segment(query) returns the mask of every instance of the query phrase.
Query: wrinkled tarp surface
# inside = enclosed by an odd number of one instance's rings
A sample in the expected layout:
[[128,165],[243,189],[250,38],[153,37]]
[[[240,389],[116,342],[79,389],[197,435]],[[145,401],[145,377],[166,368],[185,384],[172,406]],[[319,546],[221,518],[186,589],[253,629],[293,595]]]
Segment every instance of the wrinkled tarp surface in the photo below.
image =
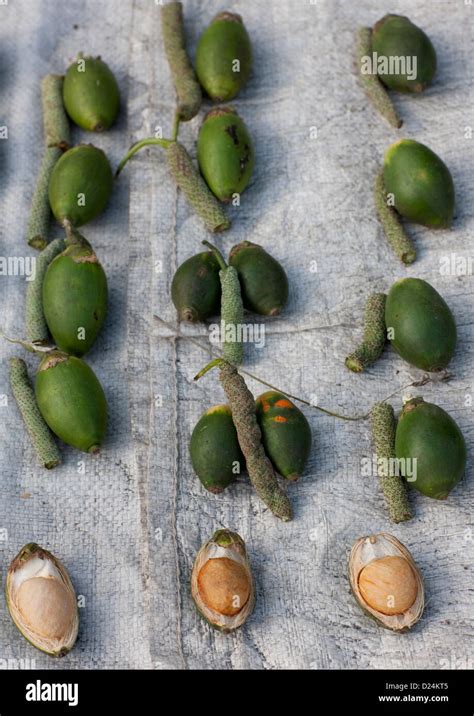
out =
[[[473,475],[473,270],[462,276],[462,261],[472,258],[473,46],[473,5],[455,0],[338,2],[331,0],[185,1],[186,32],[192,56],[200,33],[217,11],[226,9],[242,13],[254,46],[254,71],[247,86],[234,102],[255,139],[257,169],[239,207],[230,207],[233,228],[215,241],[224,252],[245,238],[261,244],[286,266],[291,288],[289,306],[281,317],[266,321],[265,347],[246,347],[246,369],[282,389],[346,415],[365,415],[373,402],[398,391],[391,401],[398,412],[405,392],[418,393],[449,411],[462,428],[470,452],[466,477],[445,503],[413,495],[414,520],[391,527],[376,480],[362,475],[362,460],[372,456],[368,421],[345,422],[303,407],[315,438],[306,474],[288,488],[295,511],[294,522],[281,524],[265,509],[244,477],[220,496],[207,494],[191,470],[188,447],[191,430],[204,409],[225,401],[216,370],[195,383],[192,378],[211,356],[205,326],[182,326],[182,333],[198,337],[204,348],[174,336],[155,316],[176,325],[169,285],[177,265],[199,251],[206,232],[168,176],[162,151],[154,147],[139,154],[122,173],[107,211],[83,230],[105,266],[110,286],[110,310],[104,330],[87,359],[104,385],[110,407],[110,433],[101,455],[93,458],[63,447],[63,465],[49,473],[37,465],[8,385],[8,358],[23,350],[3,341],[0,345],[1,440],[0,563],[4,581],[7,565],[23,544],[32,540],[51,550],[66,564],[81,600],[81,627],[76,649],[58,663],[39,653],[19,637],[3,603],[0,609],[0,666],[30,665],[53,668],[401,668],[466,668],[472,653]],[[91,141],[105,150],[115,166],[131,142],[171,127],[175,99],[160,32],[160,4],[149,0],[10,0],[0,5],[0,124],[8,126],[8,139],[1,139],[0,253],[4,257],[32,255],[25,242],[28,208],[43,148],[39,87],[43,74],[63,72],[79,51],[102,56],[115,72],[122,92],[121,118],[111,131],[95,137],[74,128],[74,142]],[[387,349],[381,360],[364,375],[349,374],[342,361],[361,336],[363,308],[369,291],[385,291],[403,275],[425,278],[439,290],[455,313],[460,341],[451,367],[451,381],[402,390],[423,375]],[[372,183],[384,151],[398,137],[415,137],[441,155],[451,170],[457,191],[457,215],[452,230],[435,232],[410,225],[420,257],[406,269],[389,252],[374,214]],[[407,15],[428,33],[439,54],[437,81],[421,96],[393,96],[406,124],[396,133],[369,107],[353,72],[354,30],[361,25],[371,25],[388,11]],[[401,636],[383,630],[360,611],[349,591],[347,555],[356,537],[389,530],[407,545],[424,575],[427,598],[425,615],[412,633]],[[197,548],[222,525],[237,530],[246,540],[256,581],[256,612],[240,632],[226,636],[213,631],[196,615],[189,593],[190,572]],[[2,329],[7,335],[24,336],[25,277],[1,276]],[[180,137],[192,155],[206,104],[198,117],[182,127]],[[266,389],[250,378],[248,384],[256,396]],[[446,271],[442,267],[461,258],[461,269]],[[25,356],[32,374],[38,359]]]

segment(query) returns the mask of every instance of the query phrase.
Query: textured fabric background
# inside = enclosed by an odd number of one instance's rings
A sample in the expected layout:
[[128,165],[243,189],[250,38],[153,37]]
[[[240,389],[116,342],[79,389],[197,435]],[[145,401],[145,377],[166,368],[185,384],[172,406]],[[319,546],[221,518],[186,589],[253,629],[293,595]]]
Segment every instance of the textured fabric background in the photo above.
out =
[[[331,0],[185,1],[186,29],[192,54],[199,34],[218,10],[241,12],[254,45],[254,75],[235,103],[256,141],[256,171],[240,207],[231,209],[233,229],[215,240],[224,251],[245,238],[261,244],[285,265],[291,285],[290,305],[281,318],[266,321],[266,346],[246,348],[246,368],[281,388],[346,414],[364,414],[372,404],[422,376],[389,350],[366,375],[350,375],[342,361],[361,335],[363,306],[369,290],[386,291],[399,276],[417,276],[429,280],[449,302],[459,327],[459,346],[452,364],[453,381],[417,389],[423,396],[448,410],[460,425],[470,449],[467,476],[444,504],[413,495],[414,521],[390,527],[376,481],[361,476],[361,459],[372,454],[368,422],[343,422],[305,408],[315,441],[305,476],[289,489],[296,514],[293,523],[281,524],[261,505],[245,478],[218,497],[206,493],[192,472],[188,452],[189,436],[202,411],[224,399],[215,371],[196,384],[191,379],[210,357],[204,327],[182,327],[185,333],[203,336],[204,350],[174,337],[154,316],[176,321],[168,290],[176,266],[199,250],[205,231],[170,180],[159,148],[143,151],[123,172],[106,213],[83,229],[106,268],[110,286],[110,311],[106,326],[88,358],[104,385],[110,405],[110,434],[101,456],[92,459],[65,447],[63,465],[49,474],[38,467],[8,386],[7,357],[21,354],[20,348],[1,342],[0,393],[8,397],[0,411],[0,564],[3,581],[8,563],[23,544],[34,539],[63,560],[84,603],[78,644],[70,655],[57,663],[36,651],[20,638],[2,601],[0,609],[0,666],[25,664],[54,668],[385,668],[472,667],[473,445],[473,276],[441,275],[440,262],[448,256],[472,257],[473,58],[473,5],[462,0],[362,0],[353,3]],[[117,75],[124,101],[119,123],[108,133],[95,137],[74,129],[75,141],[92,141],[106,151],[115,166],[130,142],[171,126],[174,97],[161,39],[159,5],[152,0],[13,0],[0,4],[0,124],[8,126],[8,140],[1,140],[0,255],[28,256],[25,239],[29,203],[42,150],[39,84],[44,73],[63,72],[79,51],[101,55]],[[386,246],[374,214],[371,185],[385,148],[399,136],[416,137],[441,155],[452,171],[457,193],[457,214],[452,230],[437,233],[410,225],[420,257],[409,269],[397,263]],[[406,123],[397,135],[368,105],[353,73],[354,30],[361,24],[371,25],[388,11],[406,14],[428,32],[438,52],[439,70],[434,85],[420,97],[393,97]],[[401,636],[382,630],[360,611],[348,589],[347,554],[356,537],[388,529],[408,546],[424,574],[427,596],[426,614],[412,633]],[[225,636],[211,630],[194,612],[189,592],[190,569],[198,547],[221,525],[239,531],[247,543],[258,589],[255,613],[240,632]],[[1,326],[8,335],[24,335],[25,279],[1,276],[0,280]],[[181,130],[181,139],[193,153],[202,114]],[[392,399],[397,411],[402,405],[402,390]],[[256,396],[265,388],[248,381]],[[26,357],[32,372],[37,359]]]

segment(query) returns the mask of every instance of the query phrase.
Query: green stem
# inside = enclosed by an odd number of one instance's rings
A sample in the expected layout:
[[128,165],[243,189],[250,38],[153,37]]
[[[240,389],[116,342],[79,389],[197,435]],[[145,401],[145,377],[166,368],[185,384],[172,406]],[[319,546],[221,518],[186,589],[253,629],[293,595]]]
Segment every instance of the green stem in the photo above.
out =
[[172,129],[172,139],[173,141],[177,141],[179,132],[179,128],[181,119],[178,111],[176,111],[174,115]]
[[174,141],[165,139],[150,137],[139,141],[132,145],[123,158],[119,164],[116,171],[115,176],[117,177],[121,172],[124,167],[131,158],[139,151],[144,147],[155,145],[167,149]]
[[379,293],[370,295],[366,302],[364,324],[364,334],[363,341],[359,347],[345,359],[345,365],[354,372],[361,372],[367,367],[378,359],[383,351],[386,340],[385,309],[386,299],[386,294],[382,293]]
[[26,297],[26,326],[27,338],[31,343],[43,345],[47,343],[49,339],[49,333],[45,318],[43,309],[42,290],[44,278],[48,267],[52,260],[63,251],[65,247],[65,243],[63,239],[56,239],[46,246],[36,260],[36,274],[34,279],[28,283]]
[[[162,34],[165,52],[171,72],[178,100],[177,116],[179,125],[179,120],[188,121],[194,117],[198,112],[201,104],[202,96],[201,88],[197,79],[192,65],[186,51],[182,6],[181,2],[170,2],[161,7]],[[173,136],[177,138],[177,131]]]
[[366,94],[373,105],[382,116],[395,128],[400,128],[403,123],[397,114],[388,93],[376,74],[366,74],[362,72],[362,68],[363,58],[372,56],[372,29],[367,27],[361,27],[357,33],[357,47],[356,51],[357,71],[359,75],[361,83]]
[[380,169],[376,177],[374,188],[374,200],[377,214],[382,226],[386,238],[392,249],[401,261],[405,264],[410,264],[414,262],[416,258],[416,250],[411,240],[408,236],[397,213],[392,207],[387,204],[387,195],[385,189],[383,175],[383,169]]
[[212,244],[206,240],[202,240],[202,244],[209,248],[214,255],[218,263],[221,270],[227,270],[228,266],[221,252]]
[[10,363],[10,380],[12,391],[23,419],[32,443],[40,461],[45,468],[52,469],[60,463],[60,454],[51,431],[40,414],[33,389],[29,380],[25,362],[18,358],[11,358]]
[[372,435],[377,461],[377,473],[380,485],[383,492],[391,521],[397,523],[409,520],[412,517],[405,484],[401,476],[395,472],[396,464],[395,439],[396,427],[396,421],[393,408],[389,403],[376,403],[371,410],[371,423]]

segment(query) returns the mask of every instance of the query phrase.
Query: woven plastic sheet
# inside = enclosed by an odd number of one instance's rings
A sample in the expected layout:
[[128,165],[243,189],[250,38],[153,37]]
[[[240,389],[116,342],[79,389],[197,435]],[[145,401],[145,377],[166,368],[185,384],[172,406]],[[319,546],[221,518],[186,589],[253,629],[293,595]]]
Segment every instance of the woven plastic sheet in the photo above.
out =
[[[0,559],[3,580],[9,562],[23,544],[33,540],[54,552],[67,567],[81,600],[79,641],[69,656],[56,663],[22,641],[3,605],[0,609],[0,666],[23,664],[54,668],[385,668],[472,667],[473,470],[470,459],[466,477],[445,503],[413,495],[414,520],[391,527],[376,480],[361,475],[362,459],[372,455],[368,421],[344,422],[305,408],[315,438],[308,467],[300,481],[287,487],[295,510],[294,522],[281,524],[264,508],[245,477],[217,497],[206,492],[193,474],[187,449],[192,428],[205,408],[225,400],[215,371],[195,383],[192,378],[211,356],[205,327],[182,327],[184,333],[198,337],[204,348],[174,336],[155,316],[174,324],[177,316],[170,300],[170,283],[176,267],[199,249],[207,234],[169,178],[162,150],[152,147],[133,158],[118,180],[108,210],[83,230],[103,262],[110,285],[110,312],[104,329],[87,359],[104,385],[110,408],[109,436],[100,457],[88,457],[64,447],[62,466],[49,473],[38,467],[8,386],[8,358],[22,349],[0,343],[1,443]],[[187,34],[192,55],[200,32],[220,9],[242,13],[255,50],[252,80],[233,103],[247,123],[256,145],[256,171],[239,207],[231,207],[232,229],[215,240],[224,252],[245,238],[261,244],[283,263],[290,281],[290,302],[282,317],[265,321],[265,346],[246,345],[246,368],[282,389],[347,415],[364,415],[373,403],[398,390],[391,402],[400,410],[404,386],[423,377],[389,350],[365,375],[350,374],[343,359],[361,336],[363,308],[369,291],[386,291],[398,277],[415,276],[428,280],[444,296],[456,317],[460,342],[451,366],[453,380],[412,389],[450,412],[472,446],[473,278],[459,270],[442,270],[447,260],[472,256],[473,5],[457,1],[401,2],[310,0],[206,1],[184,2]],[[117,75],[122,95],[121,119],[111,131],[94,137],[74,128],[74,141],[91,141],[105,150],[115,166],[132,141],[171,127],[175,99],[160,33],[160,5],[151,0],[11,1],[0,5],[0,70],[1,124],[8,126],[8,139],[1,140],[2,194],[0,252],[3,257],[32,255],[25,242],[28,208],[43,147],[39,87],[43,74],[64,71],[80,50],[103,57]],[[410,226],[420,257],[408,269],[399,264],[386,245],[374,213],[372,184],[385,149],[400,135],[418,139],[440,154],[453,173],[457,196],[456,218],[452,230],[436,232]],[[421,96],[393,96],[406,125],[397,133],[370,109],[354,74],[354,32],[359,25],[371,25],[388,11],[407,15],[427,32],[438,51],[439,66],[435,84]],[[410,549],[424,576],[427,596],[426,613],[413,632],[400,636],[381,629],[360,611],[349,591],[346,557],[358,536],[389,530]],[[253,616],[239,632],[227,636],[214,631],[195,613],[188,588],[194,553],[218,526],[236,529],[246,541],[256,581],[257,603]],[[25,277],[4,275],[0,277],[1,327],[9,335],[24,334]],[[192,156],[203,111],[179,134]],[[257,396],[264,388],[251,379],[248,385]],[[38,360],[26,357],[32,374]]]

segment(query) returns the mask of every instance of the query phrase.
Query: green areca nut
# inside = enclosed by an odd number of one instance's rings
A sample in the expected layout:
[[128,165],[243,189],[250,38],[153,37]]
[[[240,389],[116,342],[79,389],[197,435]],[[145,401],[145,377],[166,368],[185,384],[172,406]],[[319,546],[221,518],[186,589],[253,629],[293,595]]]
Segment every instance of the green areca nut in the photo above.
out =
[[368,98],[379,113],[395,128],[400,128],[403,123],[396,112],[388,93],[380,81],[376,73],[363,73],[362,68],[364,58],[372,56],[372,29],[367,27],[361,27],[357,33],[357,46],[356,53],[357,69],[362,86]]
[[65,247],[65,241],[62,239],[56,239],[46,246],[39,256],[36,262],[36,272],[34,280],[30,281],[28,284],[26,296],[26,329],[28,341],[40,345],[47,344],[49,339],[49,333],[44,314],[42,293],[45,274],[51,261],[63,251]]
[[367,367],[379,358],[383,350],[386,340],[385,312],[386,294],[382,293],[377,293],[369,296],[366,303],[364,321],[364,335],[363,340],[359,347],[345,359],[346,367],[355,372],[362,372]]
[[162,33],[165,51],[172,76],[174,85],[178,100],[177,113],[179,120],[190,121],[198,112],[201,104],[202,92],[186,50],[183,22],[183,11],[181,2],[170,2],[161,7]]
[[407,496],[406,488],[402,477],[397,474],[390,474],[390,466],[395,466],[396,462],[395,441],[396,428],[397,426],[393,408],[389,403],[376,403],[373,407],[370,414],[372,435],[373,442],[377,459],[377,472],[380,485],[383,492],[391,521],[397,523],[410,520],[412,516]]
[[52,469],[60,463],[60,454],[52,433],[42,417],[37,404],[34,391],[29,379],[25,362],[19,358],[11,358],[10,363],[10,380],[12,391],[23,419],[32,443],[40,461],[46,469]]

